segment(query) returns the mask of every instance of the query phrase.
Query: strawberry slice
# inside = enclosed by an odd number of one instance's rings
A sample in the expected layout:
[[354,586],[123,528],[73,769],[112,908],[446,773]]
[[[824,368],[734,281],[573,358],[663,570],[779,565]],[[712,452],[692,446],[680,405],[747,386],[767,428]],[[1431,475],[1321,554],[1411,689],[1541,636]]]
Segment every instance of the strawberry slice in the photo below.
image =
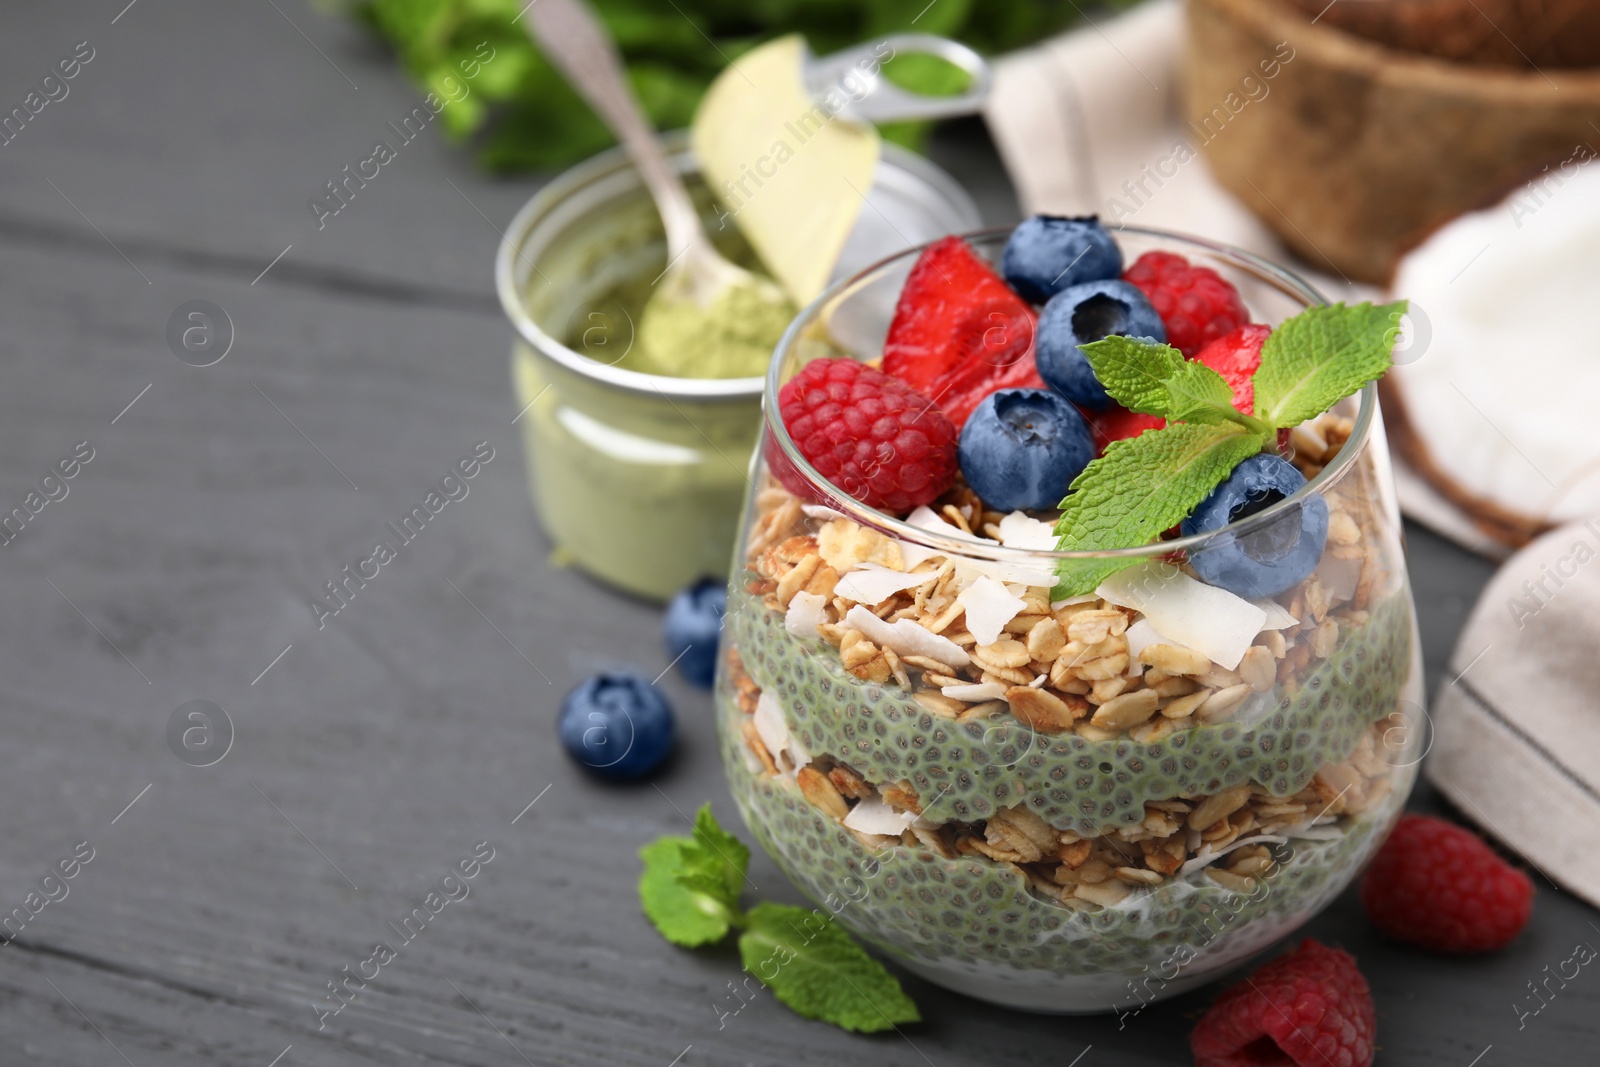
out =
[[[1271,329],[1261,324],[1245,324],[1207,344],[1194,358],[1219,373],[1233,390],[1232,402],[1235,408],[1245,414],[1253,414],[1253,376],[1259,366],[1262,346]],[[1159,417],[1132,412],[1114,404],[1103,411],[1080,409],[1090,425],[1101,452],[1110,442],[1135,437],[1147,430],[1166,426],[1165,420]]]
[[1270,327],[1259,324],[1247,324],[1238,327],[1207,344],[1194,358],[1219,373],[1233,390],[1233,406],[1243,414],[1253,414],[1253,376],[1260,364],[1262,345],[1271,331]]
[[935,400],[959,428],[984,397],[1001,388],[1045,387],[1035,368],[1033,350],[1036,314],[961,238],[952,236],[930,244],[914,265],[903,288],[884,345],[882,370]]
[[1166,426],[1166,420],[1162,417],[1133,412],[1114,403],[1104,410],[1078,408],[1088,422],[1099,454],[1103,454],[1106,447],[1112,442],[1135,437],[1150,429],[1159,429]]

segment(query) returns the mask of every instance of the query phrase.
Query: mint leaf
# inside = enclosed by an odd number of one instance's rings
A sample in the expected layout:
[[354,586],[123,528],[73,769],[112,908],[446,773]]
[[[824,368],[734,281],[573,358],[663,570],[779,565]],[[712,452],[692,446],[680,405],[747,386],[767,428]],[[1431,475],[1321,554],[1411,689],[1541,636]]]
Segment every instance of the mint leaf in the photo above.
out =
[[826,912],[764,902],[747,913],[748,928],[738,939],[744,968],[773,990],[775,997],[801,1016],[828,1022],[854,1032],[876,1032],[921,1019],[915,1005],[903,991],[896,978],[862,949]]
[[711,811],[710,803],[705,803],[697,813],[693,835],[705,863],[719,873],[727,892],[730,906],[736,904],[748,866],[749,850],[741,841],[721,828]]
[[[1177,423],[1108,445],[1104,455],[1089,464],[1069,488],[1056,529],[1061,550],[1110,549],[1146,545],[1184,518],[1243,460],[1261,451],[1272,435],[1249,431],[1237,426]],[[1092,592],[1103,578],[1135,561],[1110,559],[1071,559],[1058,561],[1058,597]]]
[[692,871],[693,840],[682,837],[662,837],[639,850],[645,866],[637,886],[644,914],[668,941],[688,948],[720,941],[731,928],[734,913],[721,894],[704,891],[708,879]]
[[1097,378],[1115,401],[1132,411],[1164,417],[1168,420],[1214,424],[1226,421],[1238,422],[1252,429],[1266,429],[1233,408],[1231,387],[1218,373],[1203,364],[1185,359],[1181,353],[1171,346],[1142,339],[1114,335],[1080,346]]
[[1080,346],[1097,378],[1113,399],[1132,411],[1166,417],[1171,406],[1165,383],[1184,361],[1180,351],[1167,345],[1118,335],[1113,335]]
[[1292,427],[1320,414],[1388,370],[1400,316],[1406,311],[1406,301],[1382,305],[1363,304],[1313,307],[1285,321],[1270,334],[1263,345],[1260,366],[1254,376],[1255,414],[1274,427]]
[[1239,422],[1250,428],[1244,416],[1233,407],[1232,388],[1215,370],[1199,362],[1184,360],[1166,383],[1171,409],[1168,417],[1170,421],[1215,424],[1227,421]]
[[659,838],[639,851],[645,867],[638,884],[641,905],[647,917],[667,940],[689,948],[721,940],[741,919],[737,904],[750,853],[741,842],[721,829],[706,804],[697,814],[693,837],[670,836]]

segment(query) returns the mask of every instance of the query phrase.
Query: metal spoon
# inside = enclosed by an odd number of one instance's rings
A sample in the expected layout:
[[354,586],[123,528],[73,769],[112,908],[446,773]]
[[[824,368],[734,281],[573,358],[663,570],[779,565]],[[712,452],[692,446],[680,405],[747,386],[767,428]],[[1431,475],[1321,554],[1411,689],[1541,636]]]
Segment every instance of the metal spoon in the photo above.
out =
[[748,289],[762,301],[793,309],[781,287],[730,262],[715,250],[702,228],[700,218],[679,175],[669,161],[626,82],[620,57],[605,28],[583,0],[538,0],[526,11],[529,31],[546,56],[606,122],[637,166],[662,218],[667,243],[668,267],[641,318],[647,321],[663,302],[690,301],[702,311],[733,287]]

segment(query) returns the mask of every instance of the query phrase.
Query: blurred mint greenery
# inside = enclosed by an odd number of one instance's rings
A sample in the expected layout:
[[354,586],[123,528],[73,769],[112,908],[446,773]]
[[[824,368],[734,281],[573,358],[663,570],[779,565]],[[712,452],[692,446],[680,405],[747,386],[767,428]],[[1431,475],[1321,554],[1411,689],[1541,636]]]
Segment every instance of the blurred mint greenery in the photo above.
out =
[[[1079,15],[1077,5],[1056,0],[734,0],[590,0],[621,49],[635,91],[658,130],[688,127],[705,86],[732,60],[762,41],[793,31],[804,34],[814,54],[822,55],[894,32],[924,32],[956,38],[988,56],[1020,47],[1066,27]],[[447,107],[440,116],[447,134],[459,142],[484,131],[475,141],[483,167],[496,172],[562,167],[593,154],[614,142],[607,130],[530,41],[518,16],[529,0],[347,0],[342,6],[394,47],[403,66],[420,87],[446,98],[446,78],[462,79],[462,62],[472,62],[481,41],[494,48],[494,56],[468,83],[472,93]],[[964,73],[930,56],[905,56],[886,65],[885,76],[911,90],[934,94],[958,93],[965,85]],[[920,149],[929,124],[906,123],[883,127],[885,138]]]

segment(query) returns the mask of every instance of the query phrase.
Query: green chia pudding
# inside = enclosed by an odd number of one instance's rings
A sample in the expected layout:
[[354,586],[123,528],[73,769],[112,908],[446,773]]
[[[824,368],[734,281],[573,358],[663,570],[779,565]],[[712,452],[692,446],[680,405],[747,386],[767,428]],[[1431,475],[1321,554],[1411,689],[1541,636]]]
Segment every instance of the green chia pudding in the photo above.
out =
[[[1265,591],[1204,559],[1206,544],[1132,560],[1071,588],[1055,559],[1002,551],[1056,549],[1069,509],[1005,499],[1020,472],[995,481],[966,448],[985,401],[965,407],[960,466],[916,499],[926,470],[893,486],[831,469],[832,498],[769,445],[752,493],[729,599],[716,692],[716,724],[731,791],[752,834],[801,890],[848,928],[924,978],[1010,1007],[1053,1012],[1128,1011],[1212,979],[1289,934],[1340,894],[1383,840],[1409,792],[1419,757],[1420,676],[1410,598],[1383,450],[1370,437],[1372,389],[1292,426],[1259,450],[1300,485],[1318,478],[1310,502],[1231,537],[1270,563],[1305,548],[1290,578]],[[892,387],[858,368],[814,387],[806,402],[867,395],[872,416],[897,410]],[[949,261],[940,272],[995,308],[999,299]],[[1279,496],[1249,495],[1221,523],[1239,523]],[[934,446],[910,448],[918,456],[937,451],[940,428],[917,425]],[[894,524],[840,500],[840,493],[900,519]],[[799,424],[786,387],[781,416],[790,432]],[[892,372],[898,311],[882,366]]]

